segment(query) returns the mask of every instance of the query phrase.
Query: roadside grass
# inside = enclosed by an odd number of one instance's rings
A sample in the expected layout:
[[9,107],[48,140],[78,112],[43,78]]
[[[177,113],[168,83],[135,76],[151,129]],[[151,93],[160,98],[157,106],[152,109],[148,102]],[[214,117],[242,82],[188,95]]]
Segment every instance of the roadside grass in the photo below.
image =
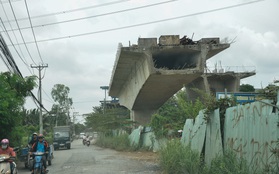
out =
[[208,173],[213,174],[225,174],[223,173],[230,174],[236,174],[234,173],[241,174],[248,174],[250,173],[248,165],[246,160],[242,158],[240,160],[233,151],[225,151],[223,155],[218,156],[212,160],[210,169]]
[[249,169],[247,164],[244,159],[239,159],[234,153],[230,151],[226,151],[223,155],[218,156],[212,160],[210,167],[204,164],[198,153],[190,149],[190,147],[185,145],[181,144],[179,140],[172,140],[167,143],[159,152],[160,165],[162,169],[165,173],[180,174],[238,174],[250,174]]
[[[234,152],[230,151],[225,151],[223,155],[218,156],[213,159],[210,166],[204,164],[204,160],[199,156],[198,152],[191,150],[191,148],[182,144],[179,139],[175,139],[170,141],[158,151],[159,158],[158,160],[162,171],[167,174],[225,174],[248,174],[252,172],[249,171],[249,167],[246,160],[238,158]],[[114,149],[118,151],[150,151],[150,148],[142,147],[142,148],[130,145],[129,135],[127,134],[116,136],[106,136],[102,135],[97,138],[95,144],[96,145],[101,147]],[[265,172],[258,172],[254,171],[251,173],[267,173]]]
[[201,173],[202,168],[201,167],[201,161],[198,153],[194,151],[191,150],[190,147],[182,145],[179,140],[174,139],[174,140],[169,141],[165,146],[160,149],[159,153],[159,157],[160,165],[163,171],[167,173],[178,174],[194,174]]
[[121,134],[123,135],[115,136],[110,136],[100,135],[97,139],[95,143],[98,146],[108,148],[114,149],[120,151],[124,151],[129,150],[131,149],[130,142],[128,136],[128,134]]

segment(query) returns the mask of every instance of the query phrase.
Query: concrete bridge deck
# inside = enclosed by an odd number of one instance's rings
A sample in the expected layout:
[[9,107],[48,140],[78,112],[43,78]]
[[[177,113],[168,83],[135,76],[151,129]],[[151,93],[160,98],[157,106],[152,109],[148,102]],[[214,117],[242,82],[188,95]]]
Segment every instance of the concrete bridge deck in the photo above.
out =
[[196,42],[189,40],[186,42],[182,42],[176,34],[171,36],[161,36],[159,39],[159,43],[157,43],[157,38],[139,38],[138,45],[134,45],[127,47],[123,47],[120,43],[118,50],[115,63],[113,70],[109,88],[109,95],[113,97],[118,97],[120,104],[126,107],[132,111],[132,119],[143,124],[149,122],[151,114],[157,110],[161,106],[172,96],[185,85],[190,83],[201,76],[204,71],[206,60],[217,54],[230,46],[228,43],[220,43],[219,38],[204,38]]

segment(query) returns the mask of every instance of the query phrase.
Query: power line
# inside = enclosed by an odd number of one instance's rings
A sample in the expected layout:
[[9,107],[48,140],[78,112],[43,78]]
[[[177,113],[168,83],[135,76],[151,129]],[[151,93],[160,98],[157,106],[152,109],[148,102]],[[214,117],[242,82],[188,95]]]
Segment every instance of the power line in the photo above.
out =
[[[266,1],[264,0],[255,0],[257,1],[252,1],[244,3],[233,5],[215,9],[195,13],[181,16],[164,19],[160,20],[143,23],[126,26],[115,28],[91,32],[78,34],[74,35],[58,37],[54,38],[38,40],[37,42],[44,42],[57,40],[66,39],[83,36],[107,32],[124,29],[137,27],[147,25],[169,21],[183,18],[190,17],[213,12],[220,11],[227,9],[234,8],[242,6],[247,5],[254,3],[257,3],[261,1]],[[29,41],[31,42],[27,42],[27,44],[30,44],[35,42]],[[21,44],[20,42],[19,44]]]
[[[62,11],[58,12],[45,14],[36,16],[32,16],[32,19],[45,17],[50,16],[58,15],[74,12],[83,10],[87,10],[88,9],[100,7],[107,6],[111,5],[125,2],[130,1],[132,0],[119,0],[117,1],[116,1],[100,4],[86,7],[73,9],[71,10]],[[18,19],[18,21],[27,20],[29,20],[29,18],[22,18]],[[5,23],[9,21],[3,21]],[[14,20],[10,20],[13,22],[14,22]]]
[[18,28],[22,39],[24,44],[29,56],[30,56],[31,59],[34,64],[36,64],[31,55],[29,49],[28,49],[24,39],[23,35],[21,31],[17,20],[15,19],[17,19],[13,8],[11,3],[9,3],[14,17]]
[[53,101],[45,100],[51,103],[54,103],[53,99],[50,97],[49,96],[45,91],[42,87],[42,89],[43,91],[46,96],[51,100]]
[[[5,1],[0,1],[2,3],[0,4],[9,3],[9,0]],[[12,0],[11,2],[22,1],[20,0]]]
[[[19,50],[20,50],[21,54],[22,55],[24,60],[23,62],[28,68],[28,65],[23,53],[21,48],[22,47],[18,46]],[[7,19],[9,19],[3,4],[1,3],[2,8],[5,15]],[[18,42],[18,41],[14,31],[13,30],[13,34],[15,38],[16,42],[17,44]],[[12,26],[10,22],[9,21],[9,25],[12,30]],[[4,23],[2,22],[3,27],[4,25]],[[7,35],[9,34],[7,33],[6,33]],[[4,30],[2,27],[1,28]]]
[[[13,71],[11,66],[10,66],[8,61],[6,61],[8,60],[4,58],[5,55],[0,52],[0,56],[6,66],[11,73]],[[0,49],[1,47],[1,39],[0,41]]]
[[[82,20],[98,17],[110,15],[119,13],[123,13],[124,12],[136,10],[145,8],[155,6],[164,4],[176,1],[179,1],[177,0],[170,0],[162,2],[147,5],[133,8],[121,10],[112,12],[106,13],[90,16],[79,18],[68,20],[61,21],[49,23],[37,25],[34,25],[33,28],[43,27],[53,25],[64,23],[67,23]],[[29,29],[31,27],[22,27],[21,30]],[[6,30],[9,31],[15,31],[19,29],[9,29],[11,30]]]
[[43,63],[44,63],[42,59],[41,54],[39,50],[38,44],[37,43],[36,38],[33,27],[32,26],[32,21],[31,21],[28,7],[26,0],[25,0],[25,4],[27,11],[29,19],[30,25],[32,29],[32,32],[36,46],[39,56],[42,62]]
[[[26,66],[28,66],[25,61],[23,60],[18,51],[15,47],[15,45],[11,39],[10,35],[7,33],[6,33],[11,43],[19,57],[23,62]],[[4,26],[2,19],[0,18],[2,24],[3,24],[4,30],[6,30],[5,24]],[[31,69],[30,71],[29,66],[28,69],[32,75]],[[16,45],[20,45],[18,42]],[[0,36],[2,37],[1,33]],[[3,41],[4,43],[4,38]],[[7,48],[6,50],[8,50]],[[11,56],[10,54],[9,56]]]

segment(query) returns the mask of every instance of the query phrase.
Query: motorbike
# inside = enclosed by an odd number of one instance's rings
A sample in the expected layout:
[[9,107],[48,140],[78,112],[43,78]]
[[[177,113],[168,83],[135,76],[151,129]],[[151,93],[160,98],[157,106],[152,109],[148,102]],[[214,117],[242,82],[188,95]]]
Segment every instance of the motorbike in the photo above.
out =
[[87,141],[86,139],[86,143],[88,147],[90,144],[89,138]]
[[28,168],[31,172],[33,163],[32,154],[31,156],[28,152],[30,151],[31,146],[29,145],[25,146],[27,147],[21,149],[21,155],[19,157],[20,161],[24,162],[25,168]]
[[83,139],[82,141],[83,145],[86,145],[86,139]]
[[[10,156],[5,154],[1,154],[0,157],[0,173],[3,174],[10,174],[11,172],[10,162],[8,161],[12,160]],[[15,162],[11,162],[13,163],[13,169],[12,167],[13,173],[13,174],[17,174],[16,162],[15,164]]]
[[[41,152],[36,152],[32,153],[34,156],[33,162],[34,164],[34,174],[45,174],[44,169],[43,162],[43,158],[42,160],[43,156],[47,153]],[[46,173],[48,172],[47,170]]]

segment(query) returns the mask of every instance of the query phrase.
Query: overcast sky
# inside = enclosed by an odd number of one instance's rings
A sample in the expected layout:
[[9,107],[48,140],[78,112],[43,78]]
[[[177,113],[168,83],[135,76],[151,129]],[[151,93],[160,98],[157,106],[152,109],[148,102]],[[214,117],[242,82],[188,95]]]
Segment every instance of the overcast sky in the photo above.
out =
[[[92,112],[92,106],[100,106],[100,101],[104,100],[105,92],[99,86],[108,86],[109,84],[117,50],[118,42],[128,47],[129,43],[137,45],[138,38],[160,37],[162,35],[186,35],[195,40],[207,37],[218,37],[222,40],[233,42],[229,48],[209,60],[208,66],[220,65],[227,70],[256,70],[256,75],[242,80],[241,83],[250,84],[257,88],[265,87],[276,79],[279,80],[279,24],[278,20],[279,14],[279,0],[271,0],[254,1],[246,0],[124,0],[27,0],[28,11],[25,4],[25,0],[15,0],[11,2],[19,26],[23,29],[8,33],[15,47],[13,47],[7,35],[3,30],[18,29],[17,23],[5,21],[15,19],[8,0],[0,0],[2,3],[0,7],[0,17],[4,22],[5,28],[0,22],[0,30],[23,76],[38,75],[38,70],[30,67],[30,65],[49,64],[43,71],[44,77],[42,83],[43,92],[42,97],[45,108],[49,110],[54,102],[51,97],[51,90],[55,84],[64,84],[70,88],[69,96],[74,100],[72,112],[79,112],[80,115]],[[31,18],[34,34],[37,41],[38,51],[35,43],[29,20],[19,20],[28,17],[28,12]],[[29,109],[37,107],[33,102],[27,101],[26,107]],[[4,63],[0,61],[0,72],[8,71]],[[22,44],[21,33],[27,45]],[[36,96],[38,88],[33,91]],[[28,48],[30,55],[28,53],[26,47]]]

